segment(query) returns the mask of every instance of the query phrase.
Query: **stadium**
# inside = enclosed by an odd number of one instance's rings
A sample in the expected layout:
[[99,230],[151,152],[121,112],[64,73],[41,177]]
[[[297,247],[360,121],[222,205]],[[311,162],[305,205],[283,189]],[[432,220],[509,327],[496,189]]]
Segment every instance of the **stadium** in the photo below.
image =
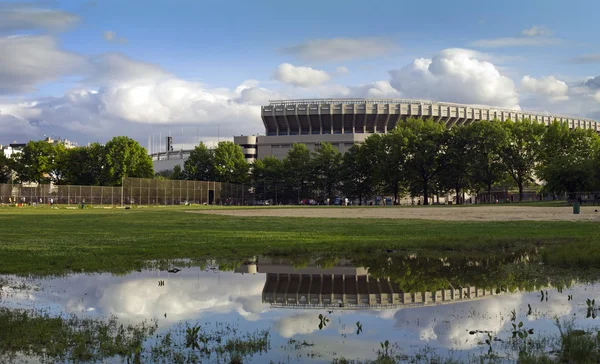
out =
[[300,99],[296,100],[272,100],[269,105],[261,107],[261,115],[265,129],[265,135],[253,136],[234,136],[234,142],[241,146],[248,162],[268,156],[284,158],[293,143],[303,143],[312,150],[321,143],[326,142],[330,143],[343,153],[353,145],[364,141],[371,133],[385,133],[394,128],[396,124],[408,118],[431,118],[448,126],[465,125],[482,120],[512,120],[529,119],[548,125],[555,120],[567,124],[571,128],[592,129],[600,133],[600,124],[595,120],[579,117],[545,113],[506,109],[477,105],[470,105],[422,100],[388,99]]

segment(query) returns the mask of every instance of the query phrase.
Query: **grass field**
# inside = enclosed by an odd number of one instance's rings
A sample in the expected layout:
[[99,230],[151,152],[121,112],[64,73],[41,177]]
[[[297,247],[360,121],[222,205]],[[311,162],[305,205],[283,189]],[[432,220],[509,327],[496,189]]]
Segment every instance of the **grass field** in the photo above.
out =
[[328,253],[345,254],[392,249],[413,252],[490,252],[530,246],[544,246],[561,254],[550,254],[553,264],[564,266],[572,264],[592,266],[600,266],[600,224],[595,222],[525,221],[470,222],[394,219],[363,219],[243,217],[188,213],[189,208],[167,208],[58,210],[47,208],[0,208],[0,274],[57,274],[66,272],[129,271],[142,266],[148,260],[215,257],[226,259],[240,259],[258,254],[299,255]]

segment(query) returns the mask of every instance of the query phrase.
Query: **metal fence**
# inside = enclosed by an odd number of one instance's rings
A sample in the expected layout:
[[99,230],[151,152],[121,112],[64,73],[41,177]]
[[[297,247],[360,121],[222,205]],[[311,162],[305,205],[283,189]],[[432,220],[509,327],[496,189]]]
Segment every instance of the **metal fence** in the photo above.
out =
[[29,204],[33,203],[46,204],[79,204],[83,203],[93,205],[176,205],[188,203],[195,204],[245,205],[247,201],[251,202],[251,198],[248,192],[248,186],[228,183],[208,181],[188,181],[133,178],[125,178],[122,186],[83,186],[40,184],[0,184],[0,204]]

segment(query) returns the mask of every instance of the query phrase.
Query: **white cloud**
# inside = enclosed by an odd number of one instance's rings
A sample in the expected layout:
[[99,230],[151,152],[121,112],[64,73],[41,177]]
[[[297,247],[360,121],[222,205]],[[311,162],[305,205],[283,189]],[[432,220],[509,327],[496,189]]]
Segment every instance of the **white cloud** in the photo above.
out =
[[400,92],[392,87],[389,81],[385,80],[381,80],[368,84],[353,86],[345,86],[337,84],[326,85],[313,89],[320,97],[338,97],[361,98],[397,98],[401,96]]
[[508,108],[519,109],[518,95],[513,80],[501,74],[497,67],[490,62],[482,60],[481,54],[470,50],[460,49],[446,49],[436,54],[430,59],[416,59],[410,64],[400,69],[391,71],[391,86],[400,92],[404,97],[453,102],[488,105]]
[[123,86],[127,86],[134,85],[138,83],[157,83],[169,79],[174,78],[174,76],[161,68],[153,64],[132,59],[117,53],[109,53],[94,57],[90,61],[91,64],[90,75],[86,82],[88,84],[92,84],[98,86],[112,86],[116,85]]
[[487,39],[483,39],[470,43],[471,46],[478,47],[489,48],[512,47],[535,46],[544,46],[555,45],[560,44],[560,40],[556,38],[542,37],[502,37],[504,38]]
[[526,29],[525,29],[520,33],[524,36],[529,37],[550,36],[553,34],[549,29],[543,26],[538,26],[534,25],[533,27]]
[[38,8],[32,5],[24,4],[9,3],[7,4],[0,4],[0,33],[12,33],[20,31],[39,29],[54,31],[62,31],[67,29],[77,23],[79,19],[76,15],[66,12],[58,10]]
[[530,76],[524,76],[521,81],[521,87],[524,91],[547,98],[553,101],[563,101],[569,99],[568,92],[568,85],[564,82],[559,80],[553,76],[547,76],[540,79],[537,79]]
[[[304,313],[289,317],[283,317],[275,324],[275,328],[283,338],[290,338],[299,334],[309,334],[319,330],[320,319],[316,313],[311,312],[309,313]],[[327,326],[323,329],[327,329],[330,326]]]
[[86,63],[83,57],[59,49],[54,38],[47,36],[9,36],[0,38],[0,94],[5,93],[32,92],[38,84],[54,80],[62,76],[82,70]]
[[282,49],[285,54],[290,54],[297,57],[302,60],[311,62],[316,61],[341,61],[361,58],[378,57],[386,54],[398,48],[393,42],[386,39],[378,38],[333,38],[331,39],[319,39],[311,40],[305,43]]
[[288,63],[284,63],[279,65],[275,73],[275,78],[280,82],[301,87],[307,87],[319,85],[329,80],[330,76],[326,72],[308,67],[299,66],[298,67]]

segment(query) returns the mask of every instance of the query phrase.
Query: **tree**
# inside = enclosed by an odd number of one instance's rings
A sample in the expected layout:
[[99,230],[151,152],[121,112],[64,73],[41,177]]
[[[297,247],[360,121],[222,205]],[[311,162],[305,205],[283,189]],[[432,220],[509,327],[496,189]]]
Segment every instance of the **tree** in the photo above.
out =
[[53,171],[56,167],[55,165],[57,156],[56,149],[54,145],[45,141],[30,141],[23,149],[23,151],[15,156],[15,160],[14,169],[18,176],[19,181],[24,182],[29,182],[46,183],[53,179],[52,176]]
[[190,154],[189,158],[184,162],[184,172],[186,179],[190,180],[205,181],[215,181],[214,157],[214,153],[207,148],[205,144],[201,142],[194,149]]
[[471,159],[471,169],[470,182],[474,189],[477,190],[485,188],[487,191],[487,200],[491,203],[491,189],[494,184],[504,179],[506,171],[502,162],[501,156],[506,139],[506,131],[498,121],[478,121],[467,126],[472,143]]
[[178,180],[184,180],[185,176],[182,167],[178,164],[176,164],[173,168],[173,169],[162,170],[155,173],[155,178],[163,179]]
[[369,137],[365,142],[366,152],[371,155],[372,160],[376,167],[376,180],[381,183],[384,192],[391,193],[394,197],[394,204],[399,204],[400,191],[406,182],[406,164],[409,153],[407,135],[405,125],[400,124],[386,135],[375,134]]
[[285,190],[283,192],[285,175],[283,162],[275,157],[271,156],[267,156],[262,159],[256,160],[253,165],[251,174],[256,198],[260,200],[267,200],[272,199],[276,203],[282,200]]
[[376,165],[373,160],[366,143],[362,145],[358,144],[354,145],[343,155],[343,159],[340,171],[341,189],[343,194],[351,198],[358,198],[360,205],[374,195],[376,190]]
[[284,166],[287,176],[286,181],[296,194],[298,201],[309,197],[310,193],[309,188],[309,184],[311,180],[311,154],[308,148],[304,144],[294,143],[289,150],[287,155],[284,159]]
[[6,157],[2,151],[0,151],[0,183],[10,183],[12,180],[12,165],[10,160]]
[[66,150],[65,154],[63,158],[65,166],[64,178],[64,182],[68,184],[79,185],[98,185],[103,184],[104,175],[103,170],[106,166],[106,157],[104,147],[97,143],[93,143],[88,146],[75,148]]
[[515,122],[508,120],[502,123],[507,135],[507,141],[503,146],[501,155],[501,159],[507,172],[518,186],[519,192],[519,201],[523,201],[523,193],[524,185],[529,182],[533,182],[533,176],[534,168],[541,152],[541,142],[545,129],[544,125],[528,119],[525,119]]
[[312,154],[312,170],[314,178],[314,186],[316,190],[320,192],[322,196],[328,199],[330,203],[332,203],[340,183],[340,168],[342,161],[342,156],[338,149],[333,147],[331,143],[322,143]]
[[229,141],[224,142],[220,142],[214,152],[214,167],[216,180],[220,182],[239,183],[247,183],[249,176],[249,166],[246,160],[241,147]]
[[435,177],[443,169],[443,155],[446,149],[446,139],[447,135],[445,126],[432,120],[408,119],[405,124],[400,124],[406,134],[408,154],[406,166],[407,174],[411,181],[411,189],[414,194],[422,194],[425,206],[429,204],[429,193],[430,185]]
[[136,141],[130,138],[123,136],[118,136],[107,142],[104,148],[105,156],[105,165],[102,171],[103,175],[101,181],[101,185],[120,185],[124,177],[143,178],[152,178],[154,174],[152,161],[146,150]]
[[[444,187],[455,190],[457,203],[464,203],[464,189],[469,185],[469,177],[472,165],[471,160],[473,157],[473,151],[472,138],[470,134],[470,127],[456,126],[448,131],[447,148],[445,154],[441,157],[444,167],[438,176],[441,182],[440,189]],[[461,198],[461,191],[463,196]]]
[[556,121],[547,128],[542,139],[539,162],[536,168],[536,175],[545,182],[544,190],[556,194],[568,192],[574,198],[574,192],[589,191],[595,188],[595,159],[600,150],[600,138],[593,130],[576,129],[570,130],[567,125]]

